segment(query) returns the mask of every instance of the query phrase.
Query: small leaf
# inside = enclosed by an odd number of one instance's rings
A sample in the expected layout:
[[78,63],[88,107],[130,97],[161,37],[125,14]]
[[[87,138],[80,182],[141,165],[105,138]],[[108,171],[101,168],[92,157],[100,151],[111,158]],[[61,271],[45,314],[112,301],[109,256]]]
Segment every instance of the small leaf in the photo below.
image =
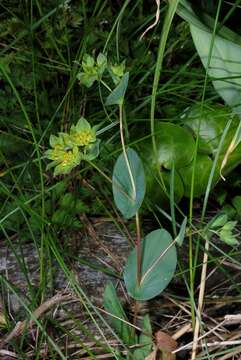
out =
[[128,85],[129,78],[129,74],[128,72],[124,74],[124,75],[117,86],[116,87],[110,94],[107,98],[106,101],[106,105],[119,105],[123,103],[126,90]]
[[118,64],[110,65],[108,69],[114,83],[116,86],[119,83],[121,78],[123,77],[125,69],[125,60],[120,64]]
[[184,237],[185,239],[185,234],[187,221],[187,217],[185,217],[181,225],[179,233],[176,238],[177,239],[175,239],[178,246],[181,247],[183,243]]
[[131,177],[129,173],[128,167],[123,153],[119,156],[114,167],[113,175],[112,184],[114,199],[116,205],[124,217],[128,219],[135,215],[141,205],[145,195],[145,176],[143,166],[141,161],[137,153],[133,149],[129,148],[126,152],[130,168],[133,182],[131,181]]
[[116,291],[112,283],[108,283],[105,289],[104,296],[104,307],[107,312],[115,316],[115,317],[110,316],[110,320],[115,330],[122,340],[123,340],[124,344],[129,345],[135,344],[136,340],[135,334],[134,336],[133,334],[133,330],[131,326],[121,320],[128,321],[128,319],[120,302],[116,293]]
[[85,72],[89,71],[93,69],[95,64],[94,58],[88,54],[84,54],[82,62],[82,66]]
[[106,56],[102,53],[99,53],[98,57],[97,58],[97,72],[99,77],[101,77],[105,70],[107,66],[107,60]]
[[220,240],[231,246],[234,246],[239,244],[238,240],[236,238],[232,233],[230,230],[226,230],[222,229],[219,234],[220,238]]
[[88,146],[86,149],[84,154],[81,154],[81,159],[89,161],[91,161],[98,157],[99,153],[100,140],[98,139],[97,139],[94,144]]
[[228,219],[228,218],[227,214],[224,214],[220,215],[213,220],[213,222],[211,222],[210,228],[216,228],[221,227],[227,223]]
[[78,81],[79,79],[80,84],[86,86],[88,88],[90,88],[97,79],[98,78],[96,74],[92,74],[81,72],[77,75]]
[[222,228],[222,230],[228,231],[232,231],[235,227],[237,225],[237,221],[228,221]]
[[152,330],[151,326],[150,317],[147,315],[145,315],[143,319],[142,332],[139,338],[139,343],[137,344],[141,346],[133,352],[133,357],[136,360],[145,360],[146,356],[148,356],[150,354],[152,347]]
[[232,232],[234,229],[237,223],[237,221],[229,221],[227,222],[226,222],[218,233],[221,241],[222,241],[231,246],[238,245],[239,243],[236,237]]
[[171,280],[175,272],[177,260],[177,257],[175,245],[172,245],[172,237],[166,230],[162,229],[154,230],[144,238],[141,243],[142,255],[142,271],[140,285],[137,282],[137,255],[136,248],[132,250],[127,260],[124,271],[124,279],[127,290],[130,296],[137,300],[148,300],[160,294],[167,286]]

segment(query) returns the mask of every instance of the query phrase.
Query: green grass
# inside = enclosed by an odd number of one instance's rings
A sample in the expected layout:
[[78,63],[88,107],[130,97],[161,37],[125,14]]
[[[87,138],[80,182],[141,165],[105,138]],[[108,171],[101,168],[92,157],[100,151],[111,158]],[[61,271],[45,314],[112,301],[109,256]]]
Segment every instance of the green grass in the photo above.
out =
[[[187,23],[176,15],[177,0],[170,3],[169,11],[166,2],[161,2],[160,21],[140,42],[139,37],[155,18],[155,2],[138,0],[134,2],[90,1],[83,0],[73,2],[53,0],[46,2],[40,0],[35,2],[2,1],[0,5],[0,81],[1,85],[0,96],[0,197],[1,201],[0,220],[1,243],[15,259],[17,272],[26,284],[24,291],[19,285],[11,282],[7,272],[0,272],[2,310],[7,324],[1,328],[1,337],[11,332],[18,321],[33,320],[38,331],[34,333],[35,338],[31,339],[31,331],[27,328],[2,348],[14,352],[18,359],[42,359],[47,348],[48,359],[77,359],[80,351],[91,359],[97,359],[99,353],[108,354],[116,359],[125,359],[128,349],[111,327],[102,312],[91,300],[83,289],[84,285],[77,280],[74,263],[79,257],[71,247],[74,237],[80,242],[87,226],[80,216],[84,214],[89,218],[107,218],[114,224],[117,233],[133,243],[133,224],[125,223],[116,209],[112,199],[111,186],[102,173],[111,178],[114,163],[121,150],[118,123],[119,111],[104,105],[108,92],[100,83],[88,89],[78,83],[77,76],[84,53],[97,56],[99,52],[105,52],[113,64],[125,60],[130,77],[123,110],[124,131],[126,145],[134,146],[155,134],[155,122],[161,120],[179,124],[181,115],[187,107],[197,103],[208,104],[221,102],[195,50]],[[191,197],[176,205],[174,199],[174,178],[170,185],[170,208],[157,207],[147,198],[142,216],[143,223],[146,218],[168,229],[175,236],[184,215],[188,217],[189,250],[187,243],[188,261],[180,257],[176,277],[182,279],[184,290],[181,295],[170,290],[171,296],[178,302],[184,302],[190,314],[188,321],[195,322],[202,259],[199,255],[204,253],[205,229],[208,222],[221,208],[211,188],[214,167],[204,196],[195,201],[192,190]],[[43,153],[49,146],[49,135],[70,129],[71,125],[76,123],[80,116],[85,116],[92,125],[100,125],[101,150],[100,156],[95,162],[95,168],[86,163],[63,178],[54,178],[51,171],[46,171],[47,162]],[[223,275],[227,293],[234,301],[240,298],[240,283],[234,279],[232,269],[223,263],[224,259],[237,268],[241,266],[239,249],[224,247],[212,239],[208,253],[208,269],[218,268]],[[33,311],[56,294],[54,288],[56,268],[60,268],[68,287],[62,290],[71,295],[78,306],[76,312],[70,311],[67,304],[56,305],[38,319]],[[122,272],[98,261],[92,264],[88,259],[80,258],[79,263],[109,275],[117,282],[122,278]],[[206,347],[198,359],[216,359],[226,353],[236,350],[236,345],[219,350]],[[68,192],[73,194],[82,206],[78,211],[61,208],[61,198]],[[32,283],[32,274],[25,253],[26,245],[31,245],[36,255],[35,269],[38,279],[37,285]],[[70,328],[57,316],[59,308],[71,324]],[[53,216],[58,211],[63,211],[65,221],[55,221]],[[19,303],[20,308],[16,313],[10,308],[13,297]],[[208,330],[204,318],[200,334]],[[219,1],[220,8],[216,13],[216,25],[223,3]],[[224,183],[221,188],[229,194],[230,188]],[[76,344],[76,356],[68,344]],[[210,295],[220,294],[217,287]],[[155,154],[156,143],[154,139],[153,144]]]

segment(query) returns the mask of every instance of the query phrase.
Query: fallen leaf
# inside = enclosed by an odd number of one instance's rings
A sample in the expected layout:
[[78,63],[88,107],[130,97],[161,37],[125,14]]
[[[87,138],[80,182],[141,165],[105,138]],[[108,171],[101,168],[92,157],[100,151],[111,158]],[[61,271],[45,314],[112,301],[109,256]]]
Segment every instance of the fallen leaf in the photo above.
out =
[[171,336],[166,333],[159,330],[155,334],[156,345],[158,350],[160,350],[161,354],[161,360],[175,360],[176,358],[175,354],[172,354],[172,350],[173,352],[177,347],[177,343]]

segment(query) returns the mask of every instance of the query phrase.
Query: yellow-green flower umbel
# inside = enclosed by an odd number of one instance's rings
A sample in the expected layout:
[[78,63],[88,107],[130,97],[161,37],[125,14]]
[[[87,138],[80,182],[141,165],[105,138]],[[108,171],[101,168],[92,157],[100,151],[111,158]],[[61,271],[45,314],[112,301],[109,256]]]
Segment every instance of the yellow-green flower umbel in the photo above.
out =
[[68,134],[59,134],[59,138],[53,135],[50,136],[50,144],[53,149],[47,150],[45,153],[46,158],[53,161],[47,166],[47,170],[55,166],[54,175],[55,176],[62,174],[67,174],[75,167],[80,164],[81,158],[79,150],[77,146],[70,147],[65,140],[67,140],[66,135]]
[[92,128],[87,120],[82,117],[81,117],[76,125],[72,125],[70,131],[70,137],[72,142],[76,145],[81,147],[86,146],[88,146],[96,142],[96,128],[94,127]]
[[70,134],[66,133],[59,133],[58,136],[50,135],[50,144],[52,149],[45,151],[46,158],[53,161],[47,166],[47,170],[55,166],[54,176],[68,174],[72,169],[80,164],[81,160],[92,161],[98,156],[99,152],[99,145],[100,141],[96,137],[96,127],[91,127],[87,120],[82,117],[79,120],[77,124],[72,126],[70,130]]

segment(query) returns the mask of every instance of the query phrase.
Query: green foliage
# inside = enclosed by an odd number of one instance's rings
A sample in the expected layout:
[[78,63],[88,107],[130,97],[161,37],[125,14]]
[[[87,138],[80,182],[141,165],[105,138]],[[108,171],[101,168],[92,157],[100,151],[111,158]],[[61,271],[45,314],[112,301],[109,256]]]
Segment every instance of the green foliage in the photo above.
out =
[[[220,23],[217,23],[217,28],[214,28],[214,20],[204,16],[205,22],[200,21],[186,1],[182,0],[181,5],[182,9],[181,14],[189,23],[192,36],[195,46],[208,75],[212,78],[213,85],[218,94],[225,102],[239,117],[241,120],[241,107],[240,103],[241,91],[240,87],[241,83],[240,76],[240,66],[241,48],[240,44],[241,38],[226,27],[221,26],[221,31],[218,32]],[[222,164],[221,171],[226,164],[226,160],[234,150],[241,143],[241,121],[227,151],[225,160]]]
[[83,72],[78,72],[77,77],[81,85],[83,85],[89,88],[93,85],[95,81],[100,80],[103,74],[107,67],[107,59],[105,55],[101,53],[100,53],[95,61],[93,57],[87,54],[83,55],[82,66]]
[[191,24],[190,28],[194,43],[203,64],[206,69],[208,65],[208,73],[210,77],[214,79],[213,84],[218,94],[222,97],[226,104],[230,106],[238,114],[240,114],[241,110],[239,106],[241,94],[240,65],[241,51],[241,47],[233,42],[216,35],[214,40],[210,59],[209,59],[212,40],[212,32],[202,30]]
[[232,200],[232,204],[234,207],[237,213],[237,217],[240,221],[241,217],[241,196],[235,196]]
[[[113,192],[115,203],[118,208],[124,217],[128,219],[134,216],[140,207],[143,201],[145,194],[145,176],[143,166],[141,161],[139,157],[136,152],[132,148],[128,148],[126,152],[127,158],[126,159],[123,153],[119,156],[115,164],[113,172],[112,184]],[[129,170],[127,164],[127,159],[129,164],[131,173],[130,175]]]
[[132,358],[136,360],[145,360],[147,356],[151,353],[152,347],[152,329],[150,319],[148,315],[143,316],[142,327],[142,332],[139,337],[139,341],[138,342],[139,348],[134,351],[132,356],[134,356]]
[[225,139],[221,150],[221,154],[224,154],[228,148],[237,128],[239,124],[239,118],[231,111],[229,107],[218,104],[204,105],[202,106],[198,104],[186,109],[182,116],[182,121],[185,127],[191,130],[196,140],[198,136],[199,141],[198,146],[198,152],[215,156],[224,130],[227,123],[229,119],[232,119],[232,122]]
[[124,75],[125,71],[125,60],[123,60],[121,64],[114,64],[109,66],[108,69],[108,70],[115,85],[117,85],[119,84],[121,80]]
[[[205,192],[210,173],[224,129],[229,119],[233,120],[221,150],[216,172],[213,179],[213,187],[219,180],[219,171],[226,152],[239,124],[239,119],[224,106],[198,104],[185,111],[184,116],[179,116],[190,103],[195,103],[205,96],[208,104],[210,98],[215,98],[212,86],[207,82],[203,88],[205,73],[195,59],[194,67],[192,61],[195,55],[187,25],[176,18],[168,40],[163,65],[162,81],[152,85],[153,69],[161,70],[156,63],[156,51],[159,41],[158,26],[148,32],[142,42],[137,39],[148,21],[146,8],[151,16],[155,13],[155,1],[150,5],[140,1],[132,6],[128,3],[112,6],[107,2],[63,2],[55,1],[19,2],[15,1],[3,2],[0,29],[1,45],[0,138],[1,184],[0,188],[1,210],[1,235],[10,240],[17,237],[21,243],[27,240],[34,244],[39,255],[40,283],[38,291],[41,299],[45,298],[45,291],[50,287],[46,265],[55,263],[51,257],[55,256],[71,283],[72,277],[64,263],[65,253],[57,252],[66,231],[70,239],[72,233],[82,228],[80,214],[99,215],[109,213],[110,179],[115,156],[120,150],[118,126],[120,112],[122,116],[128,163],[122,153],[115,164],[113,178],[113,190],[115,203],[123,216],[128,219],[138,213],[147,187],[147,200],[152,198],[160,207],[168,199],[171,188],[171,202],[179,202],[184,195],[189,196],[194,163],[195,141],[199,138],[195,172],[194,195],[198,197]],[[174,274],[176,263],[176,250],[174,244],[169,248],[173,237],[163,229],[148,234],[141,242],[142,284],[138,283],[137,242],[128,259],[124,274],[129,295],[136,299],[149,299],[158,294],[166,287]],[[222,27],[215,38],[213,52],[208,72],[219,95],[234,106],[240,90],[239,68],[240,40],[232,38],[232,34]],[[119,318],[110,317],[110,323],[126,345],[138,345],[129,349],[128,359],[144,359],[150,354],[152,344],[150,317],[144,316],[141,333],[136,335],[132,327],[122,320],[129,321],[112,286],[108,286],[105,295],[105,309]],[[232,220],[226,215],[216,220],[211,229],[223,242],[236,247],[235,221],[240,219],[240,199],[237,195],[232,201],[232,205],[226,205],[226,213],[232,214]],[[212,21],[205,17],[204,25],[184,0],[179,0],[183,12],[188,9],[189,20],[193,19],[192,31],[194,42],[198,40],[196,26],[201,28],[199,40],[202,46],[199,50],[203,64],[207,67],[207,52],[212,40],[212,31],[207,32],[207,23],[213,25]],[[153,155],[151,139],[140,145],[140,156],[143,160],[146,177],[139,157],[130,147],[141,140],[135,135],[149,125],[151,95],[154,88],[158,100],[152,108],[156,118],[156,135],[158,158]],[[240,147],[229,156],[225,169],[225,176],[240,163]],[[80,164],[82,169],[60,181],[45,170],[46,157],[51,161],[47,169],[54,167],[54,175],[67,175]],[[185,236],[186,217],[175,240],[176,245],[181,245]],[[22,357],[22,348],[27,351],[27,343],[24,338],[19,348],[15,346],[17,356]],[[161,23],[168,2],[162,2],[160,14]],[[44,334],[36,347],[39,355],[43,347]],[[102,135],[102,150],[99,159],[99,147],[98,130]],[[28,296],[23,303],[31,302],[31,310],[36,301]],[[176,206],[172,204],[172,218],[174,225]],[[45,152],[49,138],[51,148]],[[115,356],[122,358],[121,354],[113,350]],[[25,261],[20,248],[21,255],[18,260]],[[124,97],[128,86],[128,98]],[[48,318],[45,327],[48,331]],[[50,352],[55,355],[50,345]]]
[[129,77],[129,72],[125,73],[116,87],[110,94],[107,98],[106,101],[106,105],[120,105],[123,103],[126,90],[128,85]]
[[[169,123],[158,123],[155,128],[155,136],[157,148],[157,157],[158,165],[170,171],[174,163],[176,169],[179,169],[180,167],[184,167],[190,164],[194,156],[195,144],[194,140],[191,134],[186,129],[181,127],[181,126]],[[150,145],[148,142],[148,148]]]
[[231,246],[234,246],[239,244],[237,237],[233,232],[237,223],[237,221],[228,221],[228,217],[226,213],[219,215],[212,221],[211,222],[210,227],[211,231],[218,235],[219,239],[225,243]]
[[[212,181],[212,187],[214,187],[220,179],[220,168],[226,152],[239,125],[239,119],[229,108],[219,105],[201,106],[197,104],[192,107],[186,109],[181,118],[183,126],[167,123],[157,122],[155,138],[157,149],[157,165],[152,149],[151,139],[143,141],[139,147],[140,153],[142,157],[147,175],[147,196],[155,202],[164,204],[167,202],[165,194],[169,190],[169,186],[171,179],[171,168],[174,163],[175,168],[174,177],[174,197],[176,202],[179,202],[183,196],[189,197],[191,192],[191,188],[193,168],[195,163],[194,194],[196,198],[205,193],[216,153],[217,153],[222,135],[229,119],[233,119],[231,125],[228,131],[221,148],[217,166]],[[224,174],[226,175],[241,163],[240,146],[238,146],[229,157],[224,169]],[[196,161],[194,163],[194,156],[195,142],[198,137],[198,150]],[[163,183],[161,183],[157,168],[160,169],[160,173],[167,190],[163,189]]]
[[187,222],[187,218],[185,217],[181,225],[180,230],[175,240],[178,246],[180,247],[184,244],[183,243],[185,236]]
[[175,272],[177,261],[176,249],[174,243],[172,246],[172,237],[166,230],[162,229],[154,230],[144,238],[141,244],[142,256],[141,279],[139,285],[137,281],[137,254],[136,249],[133,249],[127,260],[124,270],[124,280],[129,295],[135,299],[141,301],[150,299],[158,295],[164,290],[171,280]]
[[135,332],[133,332],[133,328],[128,324],[129,321],[121,304],[116,293],[116,291],[112,283],[110,283],[106,286],[104,294],[103,303],[105,309],[110,315],[110,321],[113,327],[119,336],[126,345],[132,345],[136,343],[136,339]]

